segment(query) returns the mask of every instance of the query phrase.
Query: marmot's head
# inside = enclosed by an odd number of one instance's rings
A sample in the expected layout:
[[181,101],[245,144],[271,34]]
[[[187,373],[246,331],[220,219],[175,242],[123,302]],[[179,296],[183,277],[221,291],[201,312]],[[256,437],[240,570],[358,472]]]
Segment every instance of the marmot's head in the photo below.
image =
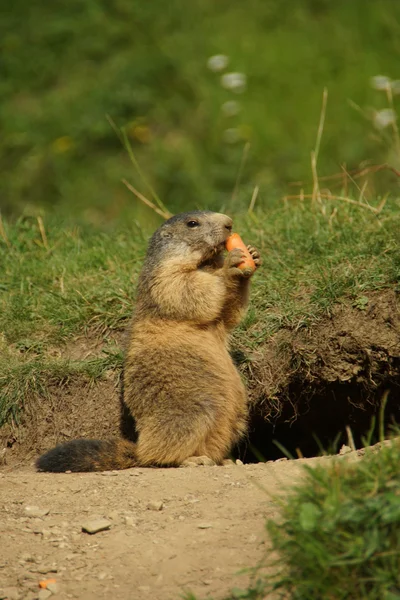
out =
[[148,259],[158,261],[162,257],[175,255],[183,259],[186,254],[191,263],[195,256],[199,264],[205,263],[211,259],[221,256],[225,247],[225,241],[230,236],[232,229],[232,219],[226,215],[209,211],[194,211],[186,213],[177,214],[165,222],[153,235],[150,241],[148,251]]

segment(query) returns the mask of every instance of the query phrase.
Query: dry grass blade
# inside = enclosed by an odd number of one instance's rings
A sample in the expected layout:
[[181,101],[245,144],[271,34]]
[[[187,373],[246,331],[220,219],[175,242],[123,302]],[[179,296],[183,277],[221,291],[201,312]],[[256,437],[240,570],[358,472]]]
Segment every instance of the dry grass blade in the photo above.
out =
[[[369,210],[375,214],[379,214],[382,208],[376,208],[368,204],[351,199],[346,197],[329,194],[321,193],[320,195],[321,199],[333,200],[337,200],[345,202],[359,207],[364,208]],[[304,194],[300,195],[288,195],[284,197],[284,201],[291,200],[300,200],[309,199],[314,200],[315,198],[314,194]]]
[[8,248],[11,248],[11,244],[6,233],[3,222],[1,214],[0,215],[0,235],[4,242]]
[[[377,173],[383,170],[388,170],[398,177],[400,177],[400,171],[389,164],[385,163],[386,164],[373,165],[366,167],[351,170],[347,170],[343,164],[342,171],[331,175],[319,177],[319,182],[326,181],[333,181],[337,180],[339,183],[343,182],[344,176],[351,178],[353,180],[363,177],[371,173]],[[301,181],[298,181],[289,183],[290,186],[295,187],[303,187],[308,182]]]
[[43,220],[41,216],[38,216],[37,219],[38,225],[42,240],[43,245],[48,251],[49,247],[47,237],[44,225]]
[[235,184],[232,194],[231,201],[233,202],[236,200],[243,172],[243,170],[247,160],[250,147],[250,143],[246,142],[244,146],[241,159]]
[[319,187],[319,180],[317,170],[317,166],[318,158],[322,136],[324,127],[326,112],[328,93],[327,88],[324,88],[322,102],[319,124],[318,126],[316,142],[314,150],[311,153],[311,165],[313,180],[313,189],[312,200],[314,201],[317,199],[320,204],[322,198]]
[[[394,142],[396,149],[398,160],[400,160],[400,139],[399,130],[397,124],[397,120],[395,117],[392,122],[392,126],[393,132]],[[390,83],[386,86],[386,93],[388,100],[389,105],[394,114],[395,110],[393,100],[393,92]]]
[[[107,120],[125,148],[128,153],[131,162],[143,183],[147,188],[155,201],[158,205],[159,209],[155,211],[162,216],[168,214],[172,216],[144,174],[136,158],[126,132],[124,129],[120,129],[109,115],[106,115]],[[133,191],[135,188],[128,186],[125,180],[122,180],[132,192],[146,204],[154,210],[154,204],[147,199],[137,191]]]
[[255,186],[251,199],[248,211],[249,213],[253,212],[256,200],[258,196],[259,190],[259,186]]
[[135,188],[126,180],[122,178],[122,183],[140,200],[157,214],[163,218],[168,219],[174,215],[168,211],[164,211],[157,207],[154,203],[149,200]]
[[327,88],[324,88],[320,118],[317,134],[316,144],[314,150],[316,162],[318,159],[319,151],[323,132],[326,114],[327,101],[328,97],[328,92]]

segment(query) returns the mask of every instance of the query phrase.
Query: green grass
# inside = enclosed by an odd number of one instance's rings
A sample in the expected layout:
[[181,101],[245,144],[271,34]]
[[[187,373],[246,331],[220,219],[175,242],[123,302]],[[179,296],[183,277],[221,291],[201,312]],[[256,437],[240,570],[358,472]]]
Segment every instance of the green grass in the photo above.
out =
[[[50,383],[54,373],[69,375],[75,369],[86,369],[84,365],[75,365],[69,361],[57,362],[51,354],[52,349],[59,346],[62,355],[67,341],[86,334],[100,339],[125,328],[133,309],[136,284],[148,237],[159,219],[145,230],[126,215],[125,221],[106,230],[57,222],[54,217],[44,218],[42,228],[37,219],[25,217],[13,223],[4,222],[4,234],[0,241],[0,331],[13,360],[4,353],[0,353],[0,388],[1,392],[0,418],[2,422],[24,404],[24,399],[34,392],[43,391],[47,378]],[[368,293],[387,287],[398,289],[400,274],[400,251],[398,240],[400,225],[400,201],[391,198],[379,216],[363,208],[336,201],[325,202],[323,207],[306,202],[294,201],[288,205],[278,202],[269,209],[234,213],[227,207],[222,208],[234,216],[237,231],[261,249],[264,263],[254,280],[251,306],[247,316],[234,335],[234,345],[245,353],[262,344],[282,327],[294,328],[309,327],[324,315],[328,315],[336,303],[346,301],[363,311],[368,305]],[[89,361],[87,370],[93,369]]]
[[[291,181],[305,178],[314,144],[324,86],[329,92],[325,134],[322,143],[321,174],[337,173],[344,162],[350,170],[366,160],[399,164],[389,127],[381,131],[372,126],[373,113],[387,106],[386,94],[370,88],[370,77],[382,74],[399,79],[400,4],[393,1],[300,0],[291,5],[273,0],[220,0],[169,1],[167,12],[163,0],[140,4],[125,0],[110,3],[103,0],[75,0],[55,6],[40,1],[30,4],[29,18],[20,20],[26,4],[18,0],[1,8],[0,39],[2,61],[0,125],[0,209],[9,213],[36,213],[38,207],[56,208],[66,214],[79,213],[90,222],[108,222],[126,207],[138,204],[119,181],[129,173],[129,160],[105,115],[110,115],[118,125],[125,127],[142,167],[166,204],[175,212],[190,204],[215,208],[231,196],[244,143],[249,140],[251,148],[243,174],[243,195],[255,182],[275,196]],[[207,69],[208,57],[222,53],[230,58],[226,71],[238,71],[247,75],[247,89],[240,95],[221,87],[220,74]],[[221,106],[232,100],[239,102],[239,113],[226,116]],[[365,116],[349,105],[349,99],[365,110]],[[227,130],[236,134],[235,143],[227,143]]]
[[278,551],[283,567],[273,588],[283,591],[282,597],[306,600],[314,600],[358,598],[365,600],[394,600],[400,598],[400,482],[398,468],[400,457],[400,447],[398,442],[375,453],[368,453],[365,459],[353,466],[337,460],[332,468],[307,469],[307,479],[284,504],[281,523],[268,523],[268,529],[274,549]]
[[[281,513],[279,521],[269,521],[266,526],[272,546],[259,566],[252,571],[252,582],[248,589],[231,591],[223,600],[263,600],[273,593],[273,597],[290,600],[398,600],[400,595],[400,482],[398,466],[400,459],[400,445],[398,441],[375,452],[367,449],[365,458],[353,464],[342,458],[336,459],[330,466],[305,467],[306,474],[302,483],[288,494],[287,498],[280,500]],[[262,567],[268,567],[271,575],[262,574]],[[276,558],[274,563],[269,557],[273,551]],[[196,600],[195,596],[189,595],[186,600]]]
[[28,346],[24,344],[22,353],[22,345],[18,344],[16,348],[7,348],[4,339],[0,341],[0,427],[8,421],[18,424],[25,403],[33,398],[47,398],[49,394],[49,387],[55,385],[62,386],[79,379],[84,379],[90,382],[95,382],[103,378],[108,371],[115,371],[120,373],[122,366],[122,352],[117,349],[104,350],[98,357],[91,357],[85,360],[57,359],[46,356],[40,343]]

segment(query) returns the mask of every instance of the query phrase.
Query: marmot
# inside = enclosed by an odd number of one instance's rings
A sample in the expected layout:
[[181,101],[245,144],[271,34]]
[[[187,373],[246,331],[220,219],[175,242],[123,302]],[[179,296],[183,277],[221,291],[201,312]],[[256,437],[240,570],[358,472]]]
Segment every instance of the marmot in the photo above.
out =
[[[247,425],[247,402],[245,388],[228,351],[228,334],[240,321],[246,310],[249,294],[249,277],[237,267],[243,259],[243,251],[236,249],[224,255],[225,243],[232,231],[232,219],[225,215],[208,211],[195,211],[174,216],[168,220],[153,234],[139,279],[137,299],[124,366],[124,402],[135,421],[137,439],[135,443],[124,439],[104,441],[84,439],[67,442],[47,452],[37,460],[37,469],[44,471],[98,471],[143,466],[178,466],[184,464],[221,464],[233,446],[245,433]],[[248,246],[256,265],[260,264],[259,252]]]

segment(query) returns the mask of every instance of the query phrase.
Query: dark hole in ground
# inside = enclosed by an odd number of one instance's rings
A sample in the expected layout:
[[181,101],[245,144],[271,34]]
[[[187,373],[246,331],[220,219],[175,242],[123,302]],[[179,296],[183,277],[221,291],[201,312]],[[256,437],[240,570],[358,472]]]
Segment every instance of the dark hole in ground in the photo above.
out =
[[233,456],[247,463],[278,459],[285,456],[284,452],[274,443],[275,439],[291,456],[298,458],[298,448],[304,457],[320,456],[323,452],[333,454],[338,452],[343,444],[349,445],[345,426],[350,426],[356,448],[364,447],[367,435],[371,431],[371,443],[379,442],[380,409],[385,391],[389,392],[383,418],[385,437],[389,434],[394,423],[400,424],[400,381],[378,387],[372,397],[370,389],[366,389],[356,383],[333,383],[322,389],[305,391],[299,383],[290,385],[289,398],[295,399],[298,412],[297,418],[293,420],[294,410],[290,403],[286,401],[282,414],[273,422],[266,421],[259,409],[254,410],[250,420],[248,437],[233,451]]
[[[349,445],[346,425],[350,427],[356,449],[365,447],[365,440],[368,436],[371,444],[379,441],[382,399],[388,393],[383,418],[384,434],[388,436],[396,423],[400,426],[400,380],[378,386],[372,395],[371,390],[355,382],[335,383],[314,390],[304,389],[303,382],[295,382],[290,385],[287,397],[297,400],[296,407],[299,415],[294,420],[294,409],[290,402],[286,401],[281,415],[274,421],[266,420],[260,409],[254,409],[250,416],[248,435],[232,452],[233,457],[241,459],[245,463],[254,463],[278,459],[290,455],[295,458],[299,456],[298,449],[305,458],[328,454],[336,454],[343,444]],[[123,401],[123,389],[121,386],[121,417],[120,428],[122,436],[133,441],[137,441],[135,421]]]

